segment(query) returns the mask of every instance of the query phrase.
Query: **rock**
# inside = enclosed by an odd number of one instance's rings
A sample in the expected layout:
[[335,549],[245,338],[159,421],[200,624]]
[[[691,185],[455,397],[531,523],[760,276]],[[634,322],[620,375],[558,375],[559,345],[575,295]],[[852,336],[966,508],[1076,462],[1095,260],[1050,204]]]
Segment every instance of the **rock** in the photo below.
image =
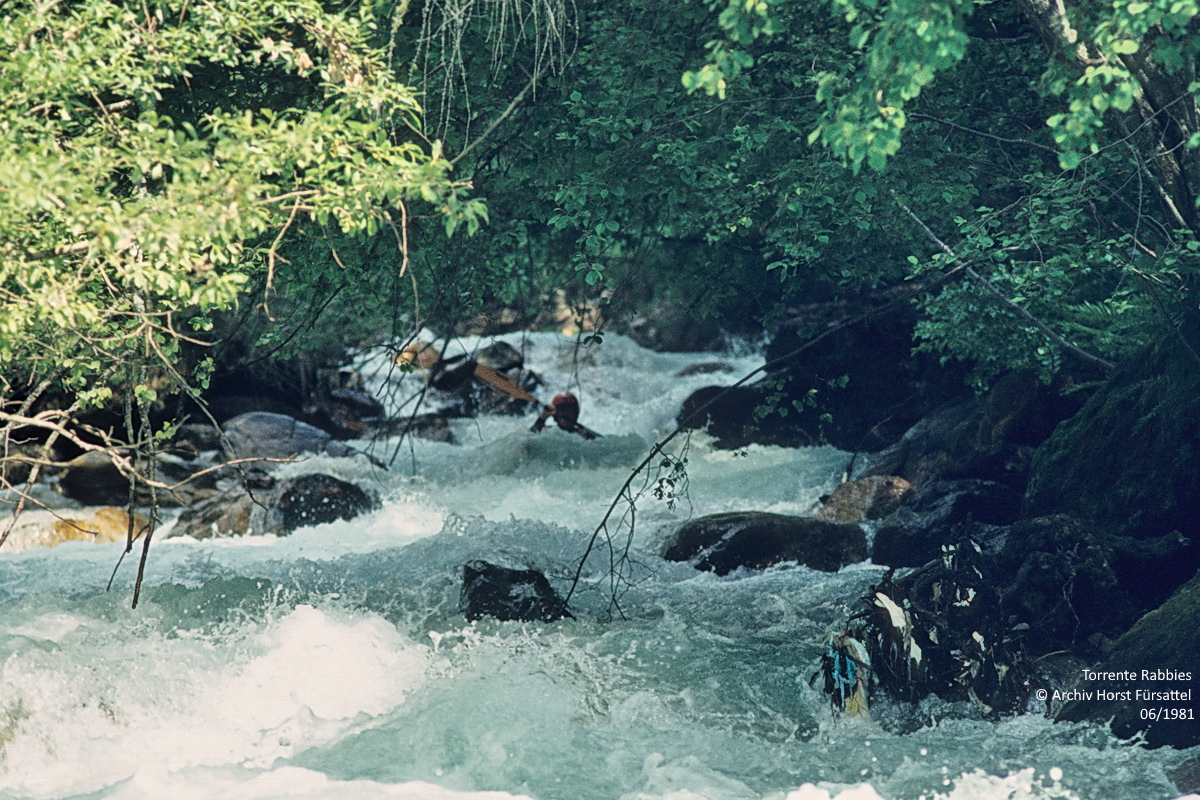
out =
[[1013,372],[1001,377],[984,396],[959,400],[933,411],[907,430],[901,439],[873,456],[864,475],[900,475],[919,489],[936,479],[976,478],[1004,483],[1023,493],[1034,448],[1048,437],[1056,424],[1078,410],[1080,402],[1064,396],[1061,389],[1044,386],[1031,372]]
[[691,364],[680,369],[674,373],[674,377],[687,377],[695,375],[711,374],[720,372],[729,373],[734,372],[734,367],[727,362],[719,361],[710,361]]
[[210,423],[185,423],[175,427],[175,433],[166,445],[166,451],[182,458],[194,460],[204,453],[211,451],[219,451],[221,447],[221,430]]
[[307,474],[285,481],[278,498],[278,508],[280,512],[282,532],[289,533],[303,526],[320,524],[339,520],[348,520],[380,506],[378,500],[357,486],[323,474]]
[[755,415],[755,408],[766,408],[767,396],[762,390],[753,386],[731,387],[711,386],[699,389],[685,399],[676,420],[678,424],[687,428],[706,430],[714,438],[716,447],[724,449],[738,449],[754,443],[790,447],[814,446],[819,443],[819,435],[804,428],[791,424],[777,414]]
[[[126,541],[130,519],[127,509],[114,507],[100,507],[74,510],[64,509],[53,512],[36,510],[24,512],[2,547],[0,552],[21,552],[38,547],[50,547],[69,541],[83,541],[97,543]],[[149,521],[140,514],[136,513],[132,516],[134,528],[134,539],[140,538],[149,525]]]
[[[1026,517],[1060,513],[1091,520],[1117,534],[1144,540],[1177,532],[1194,543],[1200,535],[1200,429],[1200,372],[1190,355],[1172,342],[1147,348],[1121,365],[1107,383],[1097,390],[1078,414],[1061,424],[1035,454],[1023,506]],[[1200,569],[1200,548],[1194,545],[1166,563],[1143,562],[1145,571],[1123,575],[1122,582],[1139,597],[1145,611],[1162,604],[1171,593]]]
[[542,573],[535,570],[519,570],[500,567],[481,560],[473,560],[464,565],[461,601],[463,613],[472,622],[488,615],[502,621],[538,621],[549,622],[565,618],[573,618],[565,603]]
[[955,481],[936,481],[914,495],[878,526],[871,555],[875,563],[896,567],[916,567],[940,556],[942,545],[954,543],[971,530],[964,528],[967,523],[1010,524],[1017,518],[1020,508],[1020,495],[1012,489],[999,483],[979,480],[959,480]]
[[24,484],[31,474],[34,462],[43,458],[43,446],[37,442],[17,442],[4,437],[0,437],[0,486]]
[[[1200,745],[1200,728],[1194,718],[1149,720],[1142,719],[1142,712],[1148,709],[1179,709],[1186,713],[1195,709],[1195,687],[1200,678],[1197,655],[1200,651],[1200,574],[1182,587],[1159,608],[1145,615],[1117,641],[1108,657],[1095,667],[1096,672],[1133,673],[1134,679],[1081,681],[1076,688],[1081,691],[1091,692],[1093,696],[1068,702],[1057,713],[1056,720],[1110,722],[1114,735],[1125,739],[1142,732],[1151,747],[1167,745],[1182,749]],[[1106,698],[1099,696],[1098,690],[1115,693],[1145,691],[1166,694],[1144,698]],[[1179,693],[1187,693],[1189,699],[1179,700]]]
[[167,536],[189,536],[196,539],[218,538],[258,533],[270,533],[266,524],[266,504],[262,501],[270,499],[265,495],[258,499],[239,483],[186,509],[180,516]]
[[522,369],[524,365],[523,357],[519,351],[511,345],[502,341],[497,341],[479,351],[475,356],[476,362],[502,373]]
[[[767,362],[785,361],[772,368],[763,384],[775,384],[771,391],[782,392],[781,407],[789,409],[788,423],[845,450],[875,452],[895,442],[915,423],[940,406],[963,395],[967,366],[952,362],[945,364],[934,354],[912,352],[916,313],[907,305],[854,322],[874,305],[877,309],[895,298],[886,292],[863,303],[825,303],[794,309],[790,318],[776,329],[766,351]],[[819,336],[824,338],[793,356],[794,351]],[[797,413],[795,403],[805,410]]]
[[726,336],[719,321],[711,319],[699,319],[692,308],[678,304],[661,304],[653,313],[640,315],[622,326],[622,331],[640,346],[658,352],[694,352],[717,351],[724,349],[727,344]]
[[[59,486],[65,495],[86,505],[126,505],[129,498],[129,485],[127,477],[121,473],[109,454],[99,451],[90,451],[64,464],[59,479]],[[207,463],[188,461],[165,451],[155,456],[154,478],[157,482],[178,487],[173,490],[159,489],[152,495],[146,484],[138,483],[134,501],[140,505],[149,505],[153,496],[160,506],[169,507],[185,506],[206,494],[216,486],[216,474],[204,471],[213,465]]]
[[348,520],[379,506],[379,500],[359,487],[324,474],[314,473],[278,480],[264,473],[251,473],[249,485],[239,482],[225,488],[222,492],[187,509],[180,516],[171,532],[170,536],[189,536],[199,539],[247,535],[286,535],[301,527],[340,520]]
[[454,443],[456,439],[448,419],[438,414],[426,413],[402,417],[375,424],[373,437],[378,440],[396,436],[413,435],[430,441]]
[[889,515],[914,493],[914,487],[906,479],[896,476],[871,476],[854,481],[844,482],[838,485],[831,494],[821,499],[823,504],[818,514],[818,518],[826,521],[842,523],[881,519]]
[[119,505],[127,503],[129,496],[129,482],[127,477],[121,473],[109,455],[99,451],[89,451],[65,463],[59,479],[59,485],[64,494],[87,505]]
[[1119,557],[1120,542],[1082,520],[1062,515],[1018,521],[1004,528],[994,530],[989,555],[990,570],[1002,600],[1002,613],[1010,626],[1026,625],[1022,638],[1031,655],[1038,656],[1067,648],[1075,652],[1094,652],[1098,644],[1120,635],[1137,617],[1135,606],[1128,593],[1120,586],[1113,564]]
[[260,458],[288,459],[306,453],[345,457],[356,455],[356,451],[336,440],[327,432],[289,416],[266,412],[253,412],[240,415],[224,423],[223,427],[230,451],[225,454],[231,459]]
[[864,560],[867,554],[865,534],[859,526],[852,524],[838,524],[817,519],[759,512],[731,512],[702,517],[684,524],[666,545],[663,556],[667,560],[687,562],[697,569],[711,571],[723,575],[740,568],[761,569],[784,562],[796,562],[815,569],[832,572],[846,565]]
[[302,408],[306,420],[318,427],[341,439],[359,438],[367,434],[371,427],[368,421],[381,417],[384,412],[382,404],[370,394],[358,373],[350,369],[317,369],[316,382]]

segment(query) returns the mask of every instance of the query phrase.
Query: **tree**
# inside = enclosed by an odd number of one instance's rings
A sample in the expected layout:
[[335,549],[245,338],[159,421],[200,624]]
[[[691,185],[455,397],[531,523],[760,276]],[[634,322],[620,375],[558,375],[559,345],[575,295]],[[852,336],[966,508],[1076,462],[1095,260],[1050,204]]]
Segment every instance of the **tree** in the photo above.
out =
[[[180,342],[204,345],[213,312],[234,307],[244,286],[258,278],[269,290],[289,278],[282,250],[299,242],[370,236],[383,230],[402,243],[418,206],[447,230],[476,228],[485,218],[484,205],[450,176],[449,162],[420,136],[420,109],[413,90],[393,79],[384,52],[374,47],[377,21],[369,3],[333,11],[316,0],[152,0],[131,4],[110,0],[11,0],[0,11],[0,432],[6,462],[12,438],[37,438],[48,446],[61,435],[85,449],[108,447],[110,431],[78,429],[69,424],[78,410],[117,398],[124,407],[126,451],[116,461],[135,479],[153,445],[147,410],[163,390],[193,392],[205,384],[212,360],[180,363]],[[69,408],[41,409],[40,400],[51,389],[67,391]],[[335,247],[315,248],[326,271],[339,269]]]
[[[820,69],[815,78],[822,117],[807,136],[857,172],[865,165],[878,175],[893,175],[914,143],[939,135],[961,148],[990,149],[992,176],[971,212],[948,219],[923,205],[909,186],[892,179],[892,188],[954,240],[959,262],[980,265],[979,275],[1000,294],[1092,349],[1113,356],[1168,332],[1195,355],[1200,338],[1200,310],[1197,306],[1197,181],[1200,162],[1195,58],[1200,42],[1194,23],[1198,8],[1191,2],[1050,2],[1023,0],[1016,5],[935,0],[835,0],[832,7],[848,25],[849,59]],[[983,286],[959,283],[927,298],[925,323],[919,332],[928,347],[984,361],[986,372],[1033,361],[1046,373],[1057,368],[1062,352],[998,303]],[[720,96],[728,82],[753,65],[757,40],[783,29],[797,2],[717,3],[722,34],[710,41],[708,63],[683,78],[689,88]],[[927,243],[924,255],[911,258],[916,275],[941,270],[949,260],[945,252]],[[935,171],[927,180],[945,184]]]

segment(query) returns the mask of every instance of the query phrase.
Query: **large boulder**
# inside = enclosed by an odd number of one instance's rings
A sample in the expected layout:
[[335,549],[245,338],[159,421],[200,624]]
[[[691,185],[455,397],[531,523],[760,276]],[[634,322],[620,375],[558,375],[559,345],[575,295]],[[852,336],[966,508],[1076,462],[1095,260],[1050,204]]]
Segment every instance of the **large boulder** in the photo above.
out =
[[226,486],[222,492],[185,510],[180,516],[171,532],[171,536],[189,536],[199,539],[257,534],[286,535],[301,527],[354,518],[379,506],[378,499],[358,486],[324,474],[312,473],[280,480],[263,473],[248,473],[248,481]]
[[268,459],[290,459],[305,453],[345,457],[353,456],[357,453],[325,431],[286,415],[267,412],[250,412],[233,418],[223,424],[227,450],[226,455],[231,459],[263,458]]
[[1005,525],[1016,521],[1020,508],[1021,496],[1011,488],[995,482],[976,480],[935,481],[910,498],[878,526],[873,544],[872,558],[875,563],[895,567],[917,567],[939,556],[943,545],[952,544],[970,531],[970,525],[974,523]]
[[667,560],[687,562],[693,567],[723,575],[740,568],[759,569],[786,562],[796,562],[815,569],[833,572],[849,564],[865,560],[867,554],[866,535],[858,525],[833,523],[818,519],[759,512],[730,512],[702,517],[684,524],[665,546],[663,556]]
[[1047,438],[1058,423],[1078,410],[1082,402],[1066,392],[1065,381],[1052,387],[1044,384],[1029,372],[1011,372],[998,379],[986,394],[953,402],[932,412],[909,429],[900,440],[874,455],[869,463],[864,475],[899,475],[920,488],[937,479],[975,478],[999,482],[1023,492],[1028,478],[1029,467],[1035,447]]
[[[129,480],[120,470],[109,453],[101,451],[89,451],[61,465],[58,485],[64,495],[86,505],[126,505],[129,498]],[[216,475],[208,470],[212,465],[204,462],[190,461],[167,452],[155,454],[154,463],[154,480],[177,488],[169,490],[160,488],[152,495],[159,505],[171,507],[185,506],[210,494],[215,485]],[[143,482],[137,482],[134,502],[147,506],[152,498],[149,487]]]
[[730,387],[720,385],[700,388],[685,399],[677,416],[677,423],[687,428],[705,430],[713,437],[716,447],[724,449],[737,449],[752,444],[766,444],[787,447],[813,446],[819,444],[819,432],[816,425],[798,425],[795,418],[790,420],[778,414],[755,414],[757,408],[767,408],[767,397],[760,387],[752,386]]
[[1141,732],[1150,746],[1170,745],[1182,749],[1200,745],[1200,728],[1195,719],[1195,687],[1200,676],[1200,576],[1196,575],[1158,609],[1145,615],[1117,641],[1111,652],[1092,672],[1100,677],[1090,679],[1085,673],[1077,686],[1078,698],[1066,703],[1057,714],[1057,720],[1079,721],[1084,720],[1110,724],[1115,735],[1125,739]]
[[465,617],[472,622],[487,616],[503,621],[542,621],[547,622],[573,617],[565,603],[542,573],[535,570],[520,570],[502,567],[480,560],[473,560],[464,565],[461,605]]
[[[723,387],[707,387],[686,401],[677,421],[693,429],[708,426],[719,447],[734,448],[754,443],[800,446],[824,442],[845,450],[875,452],[898,440],[916,422],[942,404],[964,395],[965,367],[952,363],[944,366],[936,355],[911,352],[915,316],[910,309],[902,308],[862,319],[873,303],[822,303],[793,310],[792,316],[775,331],[765,354],[771,368],[761,382],[737,390],[735,395],[702,413],[696,410]],[[877,308],[895,298],[875,298]]]
[[1035,454],[1023,508],[1026,517],[1061,513],[1092,520],[1105,529],[1136,539],[1151,539],[1177,532],[1193,545],[1160,563],[1144,559],[1116,566],[1122,573],[1122,583],[1139,598],[1144,610],[1156,607],[1200,568],[1200,446],[1200,371],[1191,356],[1171,342],[1148,348],[1122,365],[1075,416],[1061,424]]

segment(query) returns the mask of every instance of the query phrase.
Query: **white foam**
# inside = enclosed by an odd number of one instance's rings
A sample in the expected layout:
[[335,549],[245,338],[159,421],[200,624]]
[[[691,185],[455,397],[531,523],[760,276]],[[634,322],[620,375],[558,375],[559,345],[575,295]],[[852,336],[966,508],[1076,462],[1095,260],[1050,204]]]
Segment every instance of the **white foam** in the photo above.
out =
[[421,683],[432,659],[430,648],[407,641],[388,621],[373,615],[355,617],[303,605],[260,627],[252,624],[233,635],[161,637],[117,626],[52,653],[36,650],[10,655],[0,672],[13,725],[12,739],[4,746],[0,788],[42,798],[91,791],[142,775],[170,775],[188,769],[229,765],[262,769],[313,746],[328,743],[398,706]]

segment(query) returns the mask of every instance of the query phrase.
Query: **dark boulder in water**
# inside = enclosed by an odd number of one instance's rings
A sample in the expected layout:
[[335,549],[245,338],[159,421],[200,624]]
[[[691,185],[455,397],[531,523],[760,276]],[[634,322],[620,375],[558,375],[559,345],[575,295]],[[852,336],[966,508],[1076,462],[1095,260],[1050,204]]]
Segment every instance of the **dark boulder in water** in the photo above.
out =
[[473,621],[489,616],[502,621],[538,621],[549,622],[565,618],[573,618],[564,600],[556,593],[546,577],[536,570],[520,570],[502,567],[480,560],[473,560],[464,565],[461,599],[462,611],[468,620]]
[[1029,372],[1011,372],[998,379],[984,396],[966,398],[941,407],[924,417],[907,431],[900,440],[874,455],[869,463],[864,475],[899,475],[920,489],[937,479],[981,479],[999,482],[1023,492],[1028,478],[1030,464],[1035,447],[1048,438],[1058,423],[1077,411],[1082,404],[1077,394],[1067,394],[1065,378],[1059,385],[1047,386]]
[[942,546],[954,542],[967,532],[963,526],[971,522],[1001,525],[1012,523],[1018,516],[1021,499],[1017,491],[998,483],[979,480],[960,480],[956,481],[936,481],[911,497],[880,525],[875,536],[872,557],[876,563],[894,567],[917,567],[939,556]]
[[1196,721],[1195,688],[1200,674],[1200,575],[1196,575],[1158,609],[1145,615],[1117,641],[1107,658],[1094,668],[1095,673],[1105,673],[1105,677],[1088,680],[1086,673],[1075,689],[1089,694],[1065,704],[1057,714],[1057,720],[1108,722],[1115,735],[1125,739],[1141,732],[1150,746],[1170,745],[1182,749],[1200,745],[1200,726]]
[[374,495],[357,486],[325,474],[311,473],[278,481],[267,473],[248,472],[245,481],[224,487],[221,493],[193,505],[182,513],[171,532],[172,536],[189,536],[199,539],[253,534],[286,535],[302,527],[341,520],[348,520],[379,507],[379,501]]
[[289,533],[301,527],[343,520],[348,520],[380,506],[378,500],[357,486],[324,474],[306,474],[287,481],[279,494],[277,504],[281,517],[281,528],[283,533]]
[[796,562],[815,569],[832,572],[850,564],[865,560],[867,553],[865,533],[858,525],[834,523],[818,519],[760,512],[731,512],[702,517],[684,524],[666,545],[663,555],[666,560],[687,562],[693,567],[723,575],[740,568],[762,569],[785,562]]

